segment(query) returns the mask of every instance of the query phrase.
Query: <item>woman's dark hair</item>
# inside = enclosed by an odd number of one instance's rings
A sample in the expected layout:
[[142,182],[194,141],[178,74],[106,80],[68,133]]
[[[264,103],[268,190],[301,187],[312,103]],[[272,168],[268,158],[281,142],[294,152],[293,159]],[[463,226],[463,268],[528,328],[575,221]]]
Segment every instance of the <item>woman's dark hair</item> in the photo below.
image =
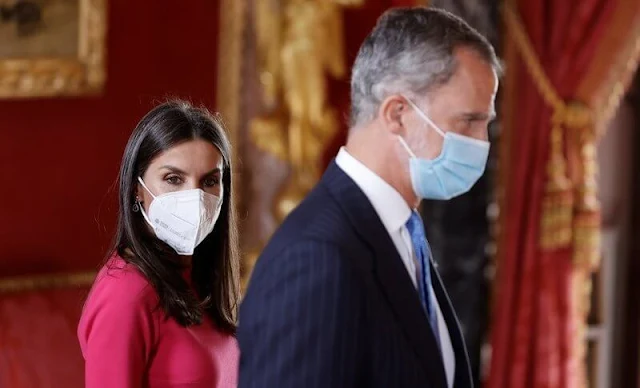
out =
[[[185,326],[201,323],[206,313],[217,327],[226,333],[235,334],[235,325],[239,292],[239,258],[232,184],[231,147],[220,120],[212,116],[205,108],[197,108],[184,101],[169,101],[159,105],[149,112],[137,125],[126,146],[119,175],[119,202],[120,210],[114,244],[109,254],[116,252],[127,262],[138,268],[154,288],[159,297],[159,305],[169,317],[174,318],[180,325]],[[198,295],[193,295],[188,284],[182,276],[184,265],[175,251],[157,238],[140,213],[132,210],[135,200],[139,177],[143,176],[152,160],[161,153],[183,142],[200,138],[209,142],[219,150],[223,158],[223,172],[222,176],[223,192],[221,212],[213,230],[195,250],[192,259],[192,283]]]

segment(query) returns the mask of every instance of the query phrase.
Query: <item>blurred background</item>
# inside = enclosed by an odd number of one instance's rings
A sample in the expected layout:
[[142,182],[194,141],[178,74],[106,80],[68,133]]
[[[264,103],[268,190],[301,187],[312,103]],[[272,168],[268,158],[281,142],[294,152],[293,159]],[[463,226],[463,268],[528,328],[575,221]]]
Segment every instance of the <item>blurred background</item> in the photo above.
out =
[[[244,282],[270,234],[317,180],[346,138],[349,103],[349,71],[359,46],[382,12],[391,7],[425,5],[444,8],[462,17],[492,41],[507,68],[499,92],[498,118],[490,129],[493,145],[487,172],[470,193],[449,202],[424,202],[422,212],[434,253],[462,325],[477,383],[488,388],[527,387],[535,388],[640,387],[640,200],[640,122],[640,0],[205,0],[0,0],[0,275],[0,388],[83,387],[83,363],[75,333],[82,304],[112,237],[117,211],[115,181],[126,141],[138,120],[158,101],[177,96],[221,112],[235,148],[236,186],[240,212]],[[323,123],[309,120],[314,112],[323,112]]]

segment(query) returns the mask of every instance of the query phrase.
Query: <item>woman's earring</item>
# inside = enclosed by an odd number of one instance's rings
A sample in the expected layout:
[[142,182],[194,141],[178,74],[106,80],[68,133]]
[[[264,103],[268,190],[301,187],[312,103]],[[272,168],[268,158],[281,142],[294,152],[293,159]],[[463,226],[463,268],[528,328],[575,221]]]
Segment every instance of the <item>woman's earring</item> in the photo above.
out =
[[132,211],[135,212],[141,211],[140,210],[140,203],[139,198],[136,198],[136,199],[132,207]]

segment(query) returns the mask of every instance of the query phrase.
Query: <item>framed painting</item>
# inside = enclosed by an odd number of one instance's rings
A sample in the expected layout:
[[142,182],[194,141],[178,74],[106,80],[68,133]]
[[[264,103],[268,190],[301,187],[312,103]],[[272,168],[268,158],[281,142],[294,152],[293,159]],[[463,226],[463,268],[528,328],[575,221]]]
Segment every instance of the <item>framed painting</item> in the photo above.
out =
[[107,0],[0,0],[0,98],[25,98],[34,97],[92,95],[99,94],[102,90],[106,77],[106,28],[107,24],[106,5]]

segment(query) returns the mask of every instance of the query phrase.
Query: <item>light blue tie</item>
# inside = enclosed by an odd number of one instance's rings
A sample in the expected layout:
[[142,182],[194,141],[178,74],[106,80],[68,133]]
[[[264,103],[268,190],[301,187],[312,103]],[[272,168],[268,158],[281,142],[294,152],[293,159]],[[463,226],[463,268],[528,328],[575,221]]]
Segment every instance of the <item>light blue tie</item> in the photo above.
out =
[[430,263],[431,251],[426,237],[422,220],[419,214],[415,211],[413,211],[409,220],[406,225],[412,240],[415,254],[420,264],[420,269],[418,282],[418,286],[420,299],[429,321],[438,345],[440,345],[436,307],[433,302],[431,280]]

